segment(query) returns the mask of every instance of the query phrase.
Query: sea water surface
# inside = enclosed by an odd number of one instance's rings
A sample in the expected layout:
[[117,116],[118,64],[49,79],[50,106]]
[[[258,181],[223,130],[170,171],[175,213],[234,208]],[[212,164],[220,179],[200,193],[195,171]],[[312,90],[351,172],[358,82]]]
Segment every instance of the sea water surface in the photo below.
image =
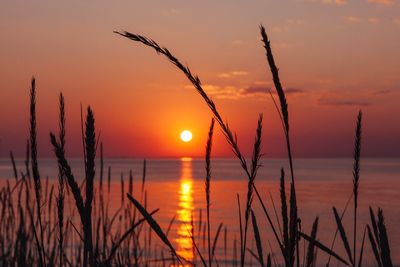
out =
[[[193,230],[200,250],[205,252],[204,232],[205,208],[205,164],[203,159],[187,158],[175,159],[148,159],[146,166],[145,188],[148,210],[161,208],[154,217],[159,222],[162,229],[166,230],[171,220],[175,215],[175,220],[171,228],[170,237],[178,253],[188,258],[193,257],[192,243],[188,232],[193,217]],[[294,159],[294,167],[299,213],[302,231],[309,233],[315,218],[319,216],[318,238],[322,243],[330,245],[336,229],[332,208],[334,205],[341,212],[352,193],[352,158],[331,158],[329,159]],[[234,159],[213,159],[211,163],[212,172],[211,183],[211,239],[213,240],[219,225],[224,223],[216,247],[216,257],[222,265],[231,266],[239,247],[240,234],[237,197],[239,196],[243,215],[247,191],[247,181],[246,176],[238,161]],[[359,195],[357,243],[360,248],[365,226],[369,221],[369,205],[375,210],[379,207],[383,208],[394,262],[400,263],[400,159],[368,158],[361,160],[361,173]],[[282,167],[286,174],[286,188],[288,192],[290,177],[287,159],[263,159],[256,180],[256,185],[277,228],[283,223],[276,220],[273,204],[280,215],[279,180]],[[117,208],[121,202],[121,179],[124,180],[124,188],[128,187],[128,175],[132,170],[134,194],[140,194],[142,183],[143,159],[106,159],[104,161],[104,174],[105,178],[110,167],[111,187],[110,198]],[[271,253],[276,262],[282,261],[276,241],[261,208],[260,202],[254,197],[253,208],[257,218],[263,242],[264,254]],[[55,159],[40,159],[39,164],[41,176],[56,180],[58,171]],[[0,183],[4,184],[5,179],[15,179],[10,159],[0,159]],[[351,244],[352,244],[353,223],[352,225],[353,203],[351,202],[343,220]],[[82,159],[73,159],[71,163],[72,170],[78,179],[85,173]],[[365,266],[375,266],[371,246],[366,242],[364,253]],[[248,232],[249,240],[247,248],[256,252],[251,223]],[[341,241],[338,237],[334,251],[346,258]],[[318,260],[322,267],[328,257],[322,252],[318,252]],[[24,169],[23,160],[17,160],[18,169]],[[248,252],[247,261],[255,264],[255,260]],[[96,180],[98,180],[99,164],[97,164]],[[341,265],[334,261],[334,266]],[[200,224],[200,209],[202,216]],[[235,242],[237,249],[235,254]]]

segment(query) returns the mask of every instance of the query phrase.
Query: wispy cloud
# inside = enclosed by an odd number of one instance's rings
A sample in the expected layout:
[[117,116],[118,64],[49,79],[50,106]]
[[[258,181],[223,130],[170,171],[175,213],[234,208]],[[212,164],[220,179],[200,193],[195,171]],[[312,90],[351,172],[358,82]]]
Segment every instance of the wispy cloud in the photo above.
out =
[[[277,94],[275,90],[268,86],[262,85],[258,85],[241,88],[242,87],[230,86],[223,86],[208,84],[203,85],[204,90],[213,97],[220,99],[240,99],[252,97],[268,97],[270,93]],[[284,90],[287,95],[291,95],[304,93],[304,89],[294,88],[288,88]]]
[[396,2],[393,0],[368,0],[369,3],[384,5],[388,6],[391,5],[392,5]]
[[263,97],[268,95],[271,88],[267,87],[253,87],[241,88],[233,86],[224,86],[212,85],[208,84],[203,86],[204,90],[213,97],[220,99],[229,99],[234,100],[252,97],[259,96],[257,97],[262,96]]
[[248,72],[244,71],[234,71],[230,73],[234,76],[243,76],[248,75]]
[[223,78],[230,78],[236,76],[245,76],[249,74],[247,71],[233,71],[229,72],[223,73],[218,74],[218,77]]
[[253,86],[246,88],[242,90],[241,94],[244,95],[248,96],[253,95],[268,95],[271,90],[271,88],[270,87],[256,86]]
[[240,98],[241,90],[240,88],[233,86],[223,86],[208,84],[204,84],[203,87],[207,94],[211,95],[213,97],[221,99],[236,99]]

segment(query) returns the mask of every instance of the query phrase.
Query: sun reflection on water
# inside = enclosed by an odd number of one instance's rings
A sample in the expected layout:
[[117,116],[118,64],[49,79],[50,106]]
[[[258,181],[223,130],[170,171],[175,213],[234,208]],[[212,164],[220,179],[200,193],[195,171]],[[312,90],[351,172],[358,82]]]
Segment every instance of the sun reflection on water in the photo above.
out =
[[179,200],[179,207],[177,211],[177,218],[179,225],[177,231],[177,236],[176,240],[177,248],[177,253],[188,261],[192,261],[194,256],[192,242],[191,238],[192,226],[192,213],[194,209],[193,198],[193,188],[192,165],[192,158],[181,158],[181,175],[180,179]]

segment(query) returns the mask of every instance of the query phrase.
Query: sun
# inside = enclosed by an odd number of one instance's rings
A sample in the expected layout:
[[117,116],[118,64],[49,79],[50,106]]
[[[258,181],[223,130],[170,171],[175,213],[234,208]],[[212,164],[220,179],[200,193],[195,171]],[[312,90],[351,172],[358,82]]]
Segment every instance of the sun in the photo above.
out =
[[180,137],[183,142],[190,142],[192,139],[192,134],[189,130],[185,130],[181,132]]

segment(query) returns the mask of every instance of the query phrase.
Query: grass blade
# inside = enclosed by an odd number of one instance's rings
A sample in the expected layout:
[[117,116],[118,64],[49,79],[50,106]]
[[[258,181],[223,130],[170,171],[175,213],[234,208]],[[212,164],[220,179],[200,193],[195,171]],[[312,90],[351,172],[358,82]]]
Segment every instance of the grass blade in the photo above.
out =
[[[121,237],[113,246],[110,251],[111,251],[109,256],[107,260],[106,259],[106,263],[109,263],[115,254],[117,250],[125,239],[131,234],[132,234],[136,227],[137,227],[143,223],[146,219],[142,218],[132,225]],[[159,209],[157,209],[148,214],[151,216],[155,214],[155,213],[159,211]]]
[[317,247],[321,250],[335,258],[341,262],[348,266],[349,264],[348,262],[341,257],[336,253],[320,242],[312,238],[306,234],[302,232],[300,232],[300,236],[309,242],[311,242]]
[[298,252],[298,235],[297,206],[295,192],[294,184],[292,183],[291,182],[290,197],[290,208],[289,229],[289,238],[288,259],[290,263],[291,266],[294,266],[295,259],[297,256],[298,261],[297,261],[299,265],[299,252],[296,257],[295,254],[296,247]]
[[379,233],[380,247],[382,265],[386,267],[391,267],[393,266],[390,253],[390,249],[386,228],[384,220],[383,211],[383,210],[379,208],[378,211],[378,225],[377,223]]
[[159,225],[153,218],[139,202],[133,197],[129,194],[127,194],[128,199],[130,200],[139,211],[148,223],[153,230],[158,236],[161,240],[171,251],[174,255],[180,262],[183,266],[183,264],[180,257],[165,234],[164,233]]
[[241,213],[240,198],[238,193],[237,195],[237,199],[239,220],[240,236],[240,251],[241,255],[240,259],[242,260],[242,254],[245,248],[243,248],[243,234],[242,217]]
[[361,246],[359,259],[358,263],[358,267],[361,267],[362,265],[363,255],[365,240],[366,232],[366,228],[364,228],[363,238],[362,241]]
[[341,220],[335,207],[333,207],[333,210],[335,218],[339,231],[343,244],[350,262],[354,267],[354,263],[351,252],[350,247],[346,233]]
[[215,251],[216,247],[219,237],[223,224],[224,223],[220,223],[217,230],[216,234],[214,238],[212,249],[212,258],[216,257],[215,256]]
[[[341,215],[340,219],[342,220],[346,212],[350,202],[353,196],[353,194],[352,192],[346,203]],[[334,236],[331,244],[330,249],[333,250],[335,244],[336,238],[339,230],[340,229],[336,228]],[[327,262],[326,267],[329,267],[331,259],[331,258],[330,254]]]
[[253,225],[254,235],[256,243],[258,254],[258,258],[261,265],[263,267],[265,266],[263,256],[263,252],[260,235],[258,226],[256,218],[254,214],[253,210],[251,210],[252,223]]
[[381,259],[380,258],[380,254],[378,250],[378,247],[375,241],[375,238],[374,238],[369,225],[367,225],[367,227],[368,235],[374,256],[376,260],[377,265],[380,267],[382,267]]
[[371,223],[373,229],[374,237],[378,245],[379,248],[380,246],[380,242],[379,238],[378,229],[376,221],[374,212],[371,206],[369,208]]
[[[315,262],[315,253],[314,255],[315,248],[314,250],[315,245],[313,242],[309,242],[309,244],[307,252],[306,262],[305,266],[308,267],[312,267],[314,262]],[[310,236],[312,240],[316,240],[316,238],[318,227],[318,223],[319,219],[317,216],[313,224],[311,232],[311,236]]]
[[269,225],[270,225],[280,249],[282,253],[282,255],[285,255],[284,248],[273,223],[264,203],[262,200],[257,188],[255,184],[253,184],[256,195],[260,202],[265,215],[268,221]]
[[11,150],[10,153],[10,157],[13,169],[14,176],[16,181],[18,181],[18,174],[15,161],[14,156]]
[[176,213],[171,219],[167,228],[166,233],[165,233],[168,238],[169,233],[176,218]]
[[286,195],[285,186],[285,174],[283,168],[281,169],[280,186],[280,190],[281,208],[281,212],[283,228],[283,243],[285,251],[285,255],[284,256],[286,264],[290,263],[289,262],[289,255],[288,251],[289,245],[289,225],[288,212]]

